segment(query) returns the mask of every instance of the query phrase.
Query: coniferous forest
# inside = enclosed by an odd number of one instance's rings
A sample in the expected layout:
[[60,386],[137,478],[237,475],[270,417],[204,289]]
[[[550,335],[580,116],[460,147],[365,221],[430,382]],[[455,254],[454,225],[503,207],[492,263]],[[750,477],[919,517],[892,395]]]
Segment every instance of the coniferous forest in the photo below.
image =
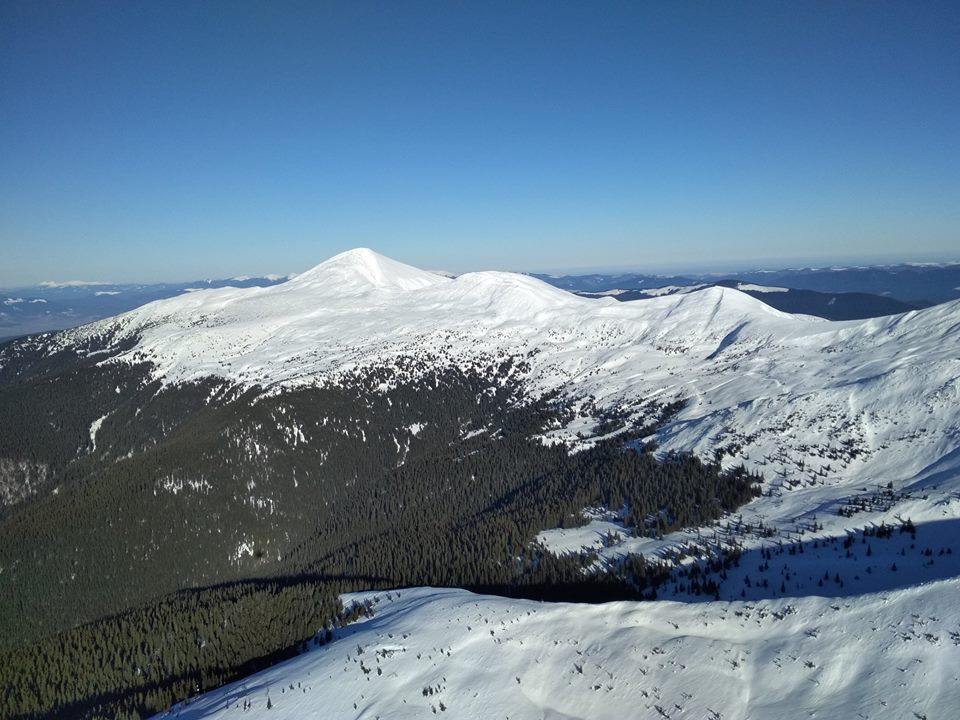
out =
[[417,355],[298,388],[232,387],[212,378],[185,385],[163,385],[146,366],[114,362],[97,346],[54,352],[38,337],[0,347],[0,711],[3,717],[141,717],[297,652],[346,619],[337,597],[342,591],[421,585],[450,586],[551,600],[599,600],[648,596],[664,570],[634,557],[619,567],[598,567],[590,555],[553,556],[534,542],[542,529],[581,523],[584,507],[625,508],[625,525],[633,532],[655,534],[712,520],[755,496],[757,478],[685,456],[657,457],[642,443],[677,407],[651,405],[644,427],[624,427],[615,411],[597,415],[598,441],[578,450],[544,442],[544,433],[570,422],[574,409],[557,397],[528,397],[514,378],[524,359],[498,356],[466,367],[444,367]]

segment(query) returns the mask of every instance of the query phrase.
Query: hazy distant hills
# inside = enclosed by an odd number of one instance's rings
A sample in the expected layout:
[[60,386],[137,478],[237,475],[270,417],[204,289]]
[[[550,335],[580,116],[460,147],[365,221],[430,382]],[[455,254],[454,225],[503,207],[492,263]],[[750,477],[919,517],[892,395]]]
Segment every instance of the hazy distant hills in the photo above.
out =
[[904,313],[960,298],[960,264],[905,264],[893,266],[812,268],[791,270],[738,272],[730,275],[715,274],[695,275],[600,274],[557,276],[534,274],[537,278],[553,285],[587,297],[613,297],[623,302],[691,292],[713,286],[734,288],[744,292],[778,310],[789,313],[811,315],[830,320],[857,320]]
[[0,339],[73,327],[128,311],[147,303],[203,289],[230,287],[242,288],[274,285],[287,280],[286,276],[268,276],[264,277],[245,277],[217,280],[201,280],[178,283],[126,284],[71,282],[60,283],[50,282],[39,285],[6,290],[0,289]]
[[898,314],[927,307],[933,304],[923,302],[909,303],[891,297],[861,292],[820,292],[811,290],[790,288],[771,288],[732,281],[726,281],[719,284],[738,289],[784,312],[819,316],[831,320],[854,320]]
[[725,280],[714,284],[696,284],[684,286],[671,285],[659,288],[628,290],[615,290],[598,293],[577,293],[586,297],[613,297],[620,301],[632,301],[693,292],[708,287],[729,287],[745,293],[782,312],[815,316],[830,320],[857,320],[898,314],[929,307],[931,303],[909,303],[889,297],[865,293],[847,292],[834,292],[828,293],[782,287],[764,286],[732,280]]
[[[700,284],[720,284],[732,280],[760,285],[829,293],[859,293],[886,297],[906,304],[908,309],[928,306],[960,298],[960,263],[933,263],[858,267],[804,268],[799,269],[740,271],[733,273],[686,274],[677,276],[634,273],[577,275],[561,276],[538,274],[534,276],[552,285],[575,292],[599,293],[615,289],[628,290],[643,290],[675,286],[688,286]],[[890,312],[902,312],[902,308]]]
[[556,287],[573,292],[599,293],[617,289],[648,289],[672,286],[689,286],[701,282],[693,275],[680,275],[676,276],[633,273],[577,275],[555,275],[536,273],[529,273],[534,277]]
[[740,272],[730,276],[748,282],[817,291],[826,293],[847,292],[865,293],[886,296],[906,302],[920,304],[936,304],[960,298],[960,263],[944,263],[940,264],[908,264],[868,267],[837,267],[816,269]]
[[[561,276],[532,273],[534,277],[556,287],[576,293],[612,295],[619,300],[633,300],[691,290],[711,285],[739,288],[780,311],[814,315],[833,320],[862,319],[900,313],[960,298],[960,264],[910,264],[870,267],[804,269],[738,272],[734,274],[711,274],[657,275],[637,273],[574,275]],[[150,284],[127,284],[66,282],[0,290],[0,340],[26,335],[74,327],[132,310],[147,303],[189,293],[200,289],[266,287],[285,282],[290,276],[265,276]],[[776,294],[742,288],[739,284],[790,290]]]

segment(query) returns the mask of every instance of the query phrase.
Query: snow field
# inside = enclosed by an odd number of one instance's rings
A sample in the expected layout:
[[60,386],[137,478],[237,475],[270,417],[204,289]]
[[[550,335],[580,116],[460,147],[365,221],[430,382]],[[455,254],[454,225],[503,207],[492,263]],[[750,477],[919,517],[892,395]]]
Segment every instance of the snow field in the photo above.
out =
[[953,601],[960,583],[950,580],[892,593],[880,593],[851,599],[805,598],[729,603],[624,602],[599,605],[549,604],[473,595],[465,591],[424,588],[346,596],[346,602],[372,600],[374,616],[335,632],[335,641],[246,679],[209,693],[158,717],[191,719],[261,717],[298,719],[308,717],[355,718],[584,718],[662,717],[677,718],[887,718],[938,717],[960,706],[960,613]]

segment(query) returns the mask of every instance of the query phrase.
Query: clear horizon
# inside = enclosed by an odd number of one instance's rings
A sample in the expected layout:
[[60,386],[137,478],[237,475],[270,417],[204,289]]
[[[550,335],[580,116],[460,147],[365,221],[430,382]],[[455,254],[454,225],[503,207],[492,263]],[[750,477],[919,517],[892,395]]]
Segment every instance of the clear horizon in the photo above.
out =
[[558,273],[621,271],[658,273],[956,260],[960,236],[960,138],[960,5],[944,2],[580,4],[568,3],[278,3],[151,4],[10,1],[0,11],[0,288],[26,287],[43,281],[168,282],[302,271],[343,250],[362,245],[418,267],[456,272],[484,269]]

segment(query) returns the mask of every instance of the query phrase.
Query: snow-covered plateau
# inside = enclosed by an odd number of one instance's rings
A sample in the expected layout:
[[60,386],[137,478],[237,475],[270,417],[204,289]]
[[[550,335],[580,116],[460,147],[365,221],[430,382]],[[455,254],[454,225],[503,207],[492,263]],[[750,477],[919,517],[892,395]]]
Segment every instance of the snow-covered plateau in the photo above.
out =
[[[274,287],[204,290],[166,300],[57,336],[62,347],[99,337],[127,349],[103,362],[151,362],[155,376],[168,384],[210,377],[268,392],[330,383],[359,368],[389,365],[411,354],[437,364],[487,363],[503,357],[523,358],[514,371],[531,396],[555,393],[583,411],[541,439],[577,447],[639,424],[655,404],[683,400],[687,403],[656,435],[661,451],[686,451],[763,473],[764,493],[734,516],[708,528],[693,528],[659,539],[628,537],[611,508],[582,529],[545,531],[539,540],[558,553],[593,546],[602,561],[630,552],[662,556],[681,547],[718,545],[735,534],[745,555],[712,603],[688,595],[678,578],[671,600],[593,606],[537,603],[476,596],[456,590],[411,590],[375,596],[373,618],[337,631],[335,642],[170,711],[185,717],[236,717],[271,706],[271,717],[422,717],[433,713],[477,718],[712,717],[943,717],[960,713],[960,612],[957,608],[960,544],[953,548],[960,513],[960,300],[906,314],[861,321],[834,322],[782,313],[736,289],[713,287],[631,303],[572,295],[528,276],[496,272],[470,273],[451,278],[403,265],[366,250],[354,249]],[[900,532],[908,518],[916,532]]]

